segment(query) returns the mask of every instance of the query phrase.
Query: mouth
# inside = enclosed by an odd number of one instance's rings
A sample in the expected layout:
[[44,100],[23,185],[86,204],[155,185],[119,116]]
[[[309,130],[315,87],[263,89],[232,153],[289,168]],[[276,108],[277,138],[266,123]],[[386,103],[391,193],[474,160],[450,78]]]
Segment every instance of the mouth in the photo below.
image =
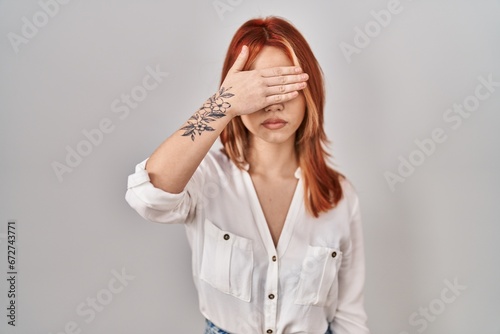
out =
[[285,120],[278,118],[272,118],[265,120],[261,125],[267,128],[273,130],[283,128],[287,123]]

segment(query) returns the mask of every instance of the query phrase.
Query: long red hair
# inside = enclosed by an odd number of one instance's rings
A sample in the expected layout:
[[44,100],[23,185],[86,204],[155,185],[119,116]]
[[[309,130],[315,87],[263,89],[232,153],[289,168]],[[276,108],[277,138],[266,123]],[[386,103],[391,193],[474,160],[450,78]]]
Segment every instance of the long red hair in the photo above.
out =
[[[295,27],[287,21],[278,17],[269,17],[261,19],[252,19],[243,24],[236,32],[229,46],[223,66],[221,78],[221,85],[244,45],[249,47],[249,57],[244,70],[249,69],[264,46],[273,46],[283,51],[296,66],[300,66],[309,76],[307,87],[302,91],[306,101],[306,110],[304,119],[297,131],[295,145],[303,180],[306,203],[306,207],[309,213],[316,217],[321,213],[334,208],[343,196],[342,188],[340,182],[344,176],[327,165],[327,159],[331,156],[324,148],[329,142],[323,128],[324,119],[323,114],[325,97],[323,75],[322,71],[310,47],[305,39]],[[223,150],[228,156],[241,170],[247,162],[247,150],[249,146],[248,131],[242,122],[240,117],[235,117],[225,128],[220,135],[221,141],[224,146]]]

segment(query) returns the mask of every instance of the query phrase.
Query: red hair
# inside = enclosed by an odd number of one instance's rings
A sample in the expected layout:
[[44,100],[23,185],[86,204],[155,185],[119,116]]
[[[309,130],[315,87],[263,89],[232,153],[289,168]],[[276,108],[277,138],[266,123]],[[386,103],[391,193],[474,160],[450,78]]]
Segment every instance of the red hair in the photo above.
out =
[[[324,119],[323,115],[325,95],[324,90],[323,73],[310,47],[305,39],[297,29],[287,21],[278,17],[268,17],[263,19],[252,19],[243,24],[236,32],[228,48],[222,71],[221,84],[238,56],[243,46],[247,44],[249,51],[249,58],[243,70],[249,69],[264,46],[273,46],[283,51],[296,66],[300,66],[309,76],[307,87],[302,91],[306,101],[306,110],[304,119],[296,133],[295,147],[304,183],[304,189],[306,201],[306,207],[309,213],[316,217],[321,213],[334,208],[343,196],[342,188],[340,182],[344,176],[327,165],[327,160],[330,156],[324,147],[329,143],[323,128]],[[242,122],[240,117],[234,117],[219,136],[224,147],[223,151],[241,170],[247,162],[247,150],[249,146],[248,131]]]

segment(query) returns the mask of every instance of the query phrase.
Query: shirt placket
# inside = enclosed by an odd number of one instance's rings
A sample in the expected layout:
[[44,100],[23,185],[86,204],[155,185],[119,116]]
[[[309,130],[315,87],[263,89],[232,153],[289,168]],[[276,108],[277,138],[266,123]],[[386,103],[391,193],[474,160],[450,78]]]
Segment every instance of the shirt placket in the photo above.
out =
[[279,283],[279,259],[284,253],[291,237],[295,220],[301,206],[299,205],[302,198],[302,189],[300,179],[295,191],[283,228],[277,248],[275,246],[266,221],[250,176],[246,171],[243,175],[249,197],[250,204],[257,228],[262,239],[268,259],[268,265],[264,292],[264,316],[263,314],[264,324],[263,331],[267,334],[277,333],[277,309],[280,296],[278,289]]
[[264,304],[265,320],[265,333],[270,333],[268,334],[276,333],[277,309],[278,300],[280,297],[278,289],[279,271],[279,263],[276,253],[270,257],[269,262],[265,290],[266,295]]

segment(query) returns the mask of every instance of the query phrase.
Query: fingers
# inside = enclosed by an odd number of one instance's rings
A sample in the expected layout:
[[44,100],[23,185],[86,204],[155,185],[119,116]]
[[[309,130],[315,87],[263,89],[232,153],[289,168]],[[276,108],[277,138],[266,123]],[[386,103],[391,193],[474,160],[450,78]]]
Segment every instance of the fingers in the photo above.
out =
[[297,91],[294,91],[283,94],[281,94],[269,96],[266,97],[266,105],[271,105],[279,103],[283,103],[293,99],[297,97],[300,93]]
[[230,70],[231,72],[235,72],[242,71],[247,61],[248,57],[248,48],[245,44],[242,48],[242,49],[236,60]]
[[302,73],[302,69],[300,67],[296,66],[286,66],[282,67],[277,67],[262,69],[261,72],[261,76],[266,77],[275,77],[298,74]]
[[289,84],[297,83],[306,82],[309,78],[308,74],[304,73],[300,73],[302,74],[288,75],[282,75],[278,76],[268,77],[264,79],[266,84],[271,87],[272,86],[284,85]]
[[306,88],[307,84],[306,82],[300,82],[298,83],[290,84],[278,85],[270,87],[267,88],[266,93],[267,96],[282,94],[289,93],[289,92],[298,91],[303,89]]
[[299,95],[299,91],[305,89],[307,86],[307,81],[309,78],[308,74],[302,73],[302,69],[299,67],[277,67],[263,70],[260,74],[262,76],[268,75],[268,77],[263,77],[264,81],[267,86],[266,93],[266,103],[272,104],[285,102],[291,100]]

